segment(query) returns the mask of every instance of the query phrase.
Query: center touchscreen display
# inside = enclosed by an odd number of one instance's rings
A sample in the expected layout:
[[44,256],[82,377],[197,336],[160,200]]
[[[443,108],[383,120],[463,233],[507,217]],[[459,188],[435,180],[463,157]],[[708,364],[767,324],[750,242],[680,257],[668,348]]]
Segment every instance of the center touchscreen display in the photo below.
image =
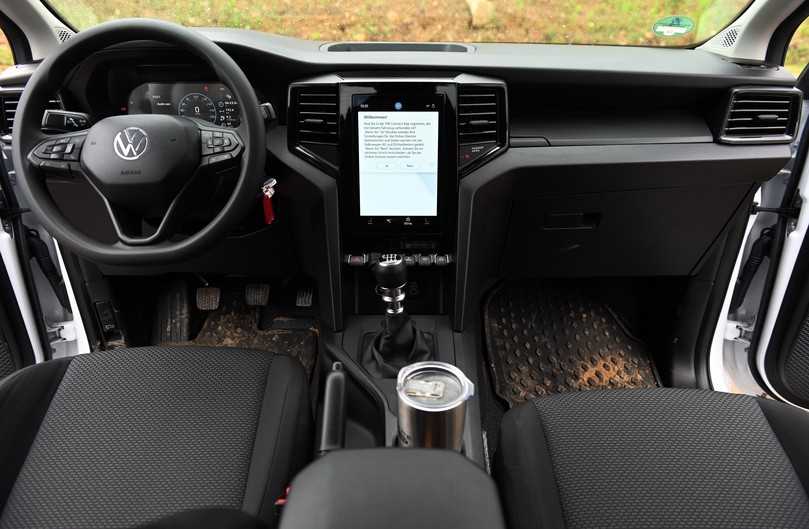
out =
[[359,191],[360,215],[371,217],[429,217],[438,215],[438,167],[439,113],[435,111],[361,111],[357,112],[359,161]]

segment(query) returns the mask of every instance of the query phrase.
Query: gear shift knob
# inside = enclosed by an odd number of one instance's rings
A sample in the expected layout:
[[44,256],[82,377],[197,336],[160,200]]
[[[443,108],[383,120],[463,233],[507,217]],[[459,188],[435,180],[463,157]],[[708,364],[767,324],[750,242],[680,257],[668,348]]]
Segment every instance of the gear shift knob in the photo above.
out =
[[405,287],[407,283],[407,268],[401,256],[394,254],[383,256],[377,264],[373,266],[373,271],[377,284],[377,292],[386,304],[386,310],[387,314],[400,314],[404,312]]
[[401,256],[396,254],[389,254],[383,256],[377,264],[373,268],[373,272],[378,286],[382,288],[387,288],[389,289],[403,287],[407,282],[407,268]]

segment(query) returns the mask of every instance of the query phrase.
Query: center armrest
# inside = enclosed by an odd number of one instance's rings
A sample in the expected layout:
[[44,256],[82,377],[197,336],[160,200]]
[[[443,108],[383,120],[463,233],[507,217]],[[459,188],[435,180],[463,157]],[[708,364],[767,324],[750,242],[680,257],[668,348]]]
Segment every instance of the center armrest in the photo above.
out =
[[344,450],[331,453],[306,468],[293,482],[281,523],[281,529],[380,529],[411,529],[421,527],[454,527],[468,529],[504,529],[503,515],[494,482],[483,470],[464,457],[450,450],[388,449]]

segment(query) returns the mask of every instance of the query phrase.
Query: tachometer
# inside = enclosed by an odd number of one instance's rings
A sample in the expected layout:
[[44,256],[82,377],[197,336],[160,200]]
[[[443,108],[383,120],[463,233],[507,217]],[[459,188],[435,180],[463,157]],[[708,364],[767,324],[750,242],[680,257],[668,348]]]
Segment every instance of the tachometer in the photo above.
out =
[[179,115],[197,118],[213,123],[217,123],[217,111],[216,106],[211,98],[206,95],[199,93],[191,93],[184,96],[181,100],[178,106],[178,111]]

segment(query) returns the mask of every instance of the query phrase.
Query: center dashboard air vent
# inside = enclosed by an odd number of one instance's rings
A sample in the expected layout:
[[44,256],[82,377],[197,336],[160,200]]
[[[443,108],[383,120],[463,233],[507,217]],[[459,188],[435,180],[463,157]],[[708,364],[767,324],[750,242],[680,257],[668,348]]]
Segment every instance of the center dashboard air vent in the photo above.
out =
[[505,145],[507,130],[505,104],[505,87],[497,85],[489,86],[460,85],[458,89],[458,128],[459,166],[462,170],[480,162],[498,152]]
[[[0,89],[0,109],[2,112],[2,121],[0,124],[0,133],[5,134],[11,134],[17,109],[22,93],[22,89]],[[63,109],[61,101],[58,97],[54,97],[48,100],[46,109]]]
[[794,88],[771,88],[746,87],[732,89],[719,133],[719,141],[723,143],[740,144],[791,143],[795,136],[800,117],[802,92]]
[[288,123],[290,148],[305,155],[313,161],[326,164],[328,168],[336,170],[339,165],[339,137],[338,133],[339,105],[337,86],[332,84],[322,85],[304,85],[292,86],[290,90],[290,102]]

